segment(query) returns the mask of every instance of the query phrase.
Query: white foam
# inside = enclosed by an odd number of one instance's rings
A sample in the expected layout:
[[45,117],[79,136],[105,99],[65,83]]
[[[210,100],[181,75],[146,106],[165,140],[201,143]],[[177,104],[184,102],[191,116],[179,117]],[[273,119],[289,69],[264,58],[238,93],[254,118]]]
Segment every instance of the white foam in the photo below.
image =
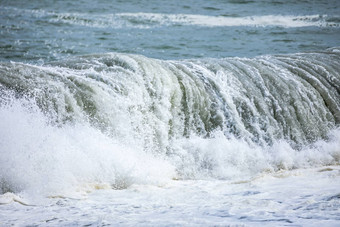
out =
[[211,138],[203,138],[195,136],[188,139],[182,139],[178,141],[175,146],[177,153],[174,158],[175,164],[180,171],[181,175],[184,179],[204,179],[208,178],[221,179],[245,179],[264,172],[273,172],[281,170],[289,170],[301,168],[309,168],[318,166],[335,165],[339,163],[340,159],[340,129],[336,129],[330,132],[330,138],[328,141],[320,140],[305,147],[300,150],[293,149],[287,141],[279,140],[270,146],[261,146],[254,144],[250,144],[240,139],[232,138],[226,138],[222,133],[218,132]]
[[272,26],[293,27],[297,27],[316,26],[320,27],[329,26],[340,26],[336,23],[330,23],[326,22],[327,15],[305,15],[301,16],[287,15],[267,15],[259,16],[237,17],[213,16],[204,15],[186,14],[168,14],[146,13],[121,13],[116,15],[123,18],[130,19],[134,18],[134,19],[146,22],[157,22],[163,25],[169,25],[173,24],[188,25],[215,27],[247,26]]
[[103,187],[124,188],[134,184],[162,184],[177,176],[174,169],[176,168],[180,178],[189,179],[202,179],[213,178],[234,180],[248,178],[267,171],[276,171],[282,169],[304,168],[334,164],[338,164],[340,157],[340,129],[331,132],[330,141],[321,140],[299,151],[295,150],[285,141],[277,141],[274,145],[267,147],[252,145],[240,139],[226,137],[218,131],[212,138],[203,138],[196,136],[188,138],[182,138],[173,142],[173,154],[168,157],[157,157],[145,153],[142,148],[122,144],[86,124],[66,125],[59,127],[48,124],[48,120],[33,101],[25,99],[12,99],[10,102],[0,107],[0,163],[1,171],[0,180],[13,191],[46,196],[67,195]]
[[161,184],[175,176],[173,167],[161,159],[145,153],[141,148],[121,144],[86,124],[66,125],[62,127],[54,126],[48,123],[48,119],[39,109],[33,101],[24,99],[12,99],[8,104],[0,107],[0,177],[1,187],[8,188],[12,191],[45,196],[73,193],[78,190],[82,191],[90,189],[91,185],[95,188],[105,184],[115,188],[125,188],[134,183]]
[[[236,131],[224,130],[228,122],[222,122],[224,115],[221,111],[211,112],[207,111],[218,107],[223,110],[229,102],[228,97],[241,98],[252,105],[252,100],[245,100],[246,89],[233,81],[233,74],[220,72],[215,74],[204,66],[207,62],[202,61],[192,62],[161,61],[134,55],[107,54],[80,57],[63,62],[58,66],[36,66],[18,63],[3,64],[4,81],[30,91],[44,108],[44,113],[32,98],[17,98],[13,95],[2,92],[0,98],[0,189],[2,193],[9,191],[18,192],[25,191],[31,194],[56,195],[104,187],[123,188],[136,184],[151,184],[160,185],[173,178],[190,179],[246,179],[265,172],[338,164],[340,159],[340,129],[331,130],[328,141],[321,140],[313,143],[308,140],[302,140],[300,150],[294,149],[291,145],[295,142],[276,138],[290,138],[282,136],[270,136],[269,143],[255,142],[257,138],[245,130],[243,123],[252,122],[253,126],[257,121],[239,116],[239,122],[233,122]],[[226,97],[226,102],[218,106],[212,97]],[[223,127],[209,126],[211,118],[219,120]],[[324,133],[328,132],[334,125],[330,124],[326,129],[318,134],[316,138],[327,137]],[[259,138],[272,129],[264,130],[259,125],[257,133]],[[245,66],[247,59],[228,59]],[[237,68],[225,60],[225,68],[229,70]],[[214,87],[207,80],[220,79],[215,81],[220,87]],[[258,116],[268,117],[271,113],[266,114],[254,112]],[[323,102],[324,99],[317,99],[311,103]],[[277,70],[273,74],[277,79],[279,74]],[[300,131],[292,124],[292,130]],[[322,125],[326,120],[316,121]],[[327,110],[321,103],[318,107]],[[281,89],[272,89],[277,93]],[[236,109],[237,103],[231,103]],[[246,82],[247,78],[238,79]],[[214,91],[205,90],[213,87]],[[238,111],[231,111],[236,116]],[[258,95],[260,101],[265,100]],[[278,83],[271,81],[279,87]],[[248,88],[254,84],[249,83]]]
[[[0,205],[0,219],[2,225],[9,226],[14,223],[21,226],[31,224],[53,226],[86,226],[100,226],[104,225],[125,226],[173,226],[177,225],[186,226],[217,226],[221,225],[250,226],[284,226],[288,225],[309,226],[337,226],[339,222],[339,204],[340,170],[339,166],[328,166],[330,167],[288,171],[281,171],[277,173],[259,175],[248,181],[221,181],[215,180],[173,181],[162,187],[157,187],[149,185],[134,185],[130,188],[125,190],[98,190],[89,194],[86,200],[77,200],[65,198],[51,198],[48,204],[34,206],[21,206],[17,204]],[[8,194],[9,202],[18,196]]]
[[14,14],[19,14],[23,13],[27,14],[31,14],[36,17],[48,17],[50,22],[64,23],[92,27],[108,27],[112,28],[133,27],[145,29],[160,26],[164,26],[181,25],[186,26],[191,25],[209,27],[221,27],[244,26],[257,26],[262,27],[269,26],[292,27],[306,27],[310,26],[323,27],[340,27],[339,23],[333,20],[335,18],[339,18],[339,15],[321,15],[317,14],[311,15],[259,15],[234,17],[222,16],[216,16],[196,14],[174,14],[152,13],[139,12],[133,13],[99,14],[73,13],[63,13],[51,11],[39,10],[31,10],[9,7],[5,7],[6,10]]

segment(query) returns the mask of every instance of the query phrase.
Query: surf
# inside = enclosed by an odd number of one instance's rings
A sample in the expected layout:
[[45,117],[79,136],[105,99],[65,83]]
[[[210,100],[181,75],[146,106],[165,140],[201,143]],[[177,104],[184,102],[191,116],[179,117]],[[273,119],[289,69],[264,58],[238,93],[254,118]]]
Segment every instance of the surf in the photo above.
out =
[[85,55],[39,65],[16,62],[1,62],[0,67],[0,98],[1,166],[0,184],[1,193],[27,191],[51,195],[70,190],[75,191],[83,185],[108,185],[113,188],[126,188],[133,184],[160,184],[173,179],[242,179],[262,172],[339,164],[340,80],[340,55],[337,47],[322,52],[259,56],[255,58],[194,59],[184,60],[158,60],[139,55],[115,53]]

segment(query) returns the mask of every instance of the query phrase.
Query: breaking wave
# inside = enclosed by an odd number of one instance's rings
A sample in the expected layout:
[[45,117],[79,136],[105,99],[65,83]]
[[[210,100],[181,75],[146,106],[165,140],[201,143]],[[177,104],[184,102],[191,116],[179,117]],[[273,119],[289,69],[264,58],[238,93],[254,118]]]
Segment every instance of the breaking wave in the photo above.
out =
[[82,186],[124,188],[132,184],[161,184],[172,179],[200,179],[204,178],[237,179],[268,171],[334,164],[340,164],[340,76],[340,51],[336,47],[323,52],[268,56],[253,58],[236,58],[166,61],[147,58],[143,56],[113,53],[81,56],[40,66],[13,62],[0,64],[0,193],[27,191],[49,195],[77,189]]
[[151,13],[140,12],[136,13],[99,14],[77,13],[63,13],[51,11],[22,9],[10,7],[4,7],[3,10],[5,10],[8,17],[15,17],[21,15],[22,13],[34,16],[32,17],[42,18],[50,23],[61,23],[92,27],[101,27],[116,28],[129,27],[145,29],[163,26],[187,26],[220,27],[243,26],[251,26],[264,27],[269,26],[288,27],[307,27],[311,26],[320,27],[339,27],[340,15],[321,15],[317,14],[313,15],[259,15],[249,16],[225,15],[215,16],[195,14],[173,14]]

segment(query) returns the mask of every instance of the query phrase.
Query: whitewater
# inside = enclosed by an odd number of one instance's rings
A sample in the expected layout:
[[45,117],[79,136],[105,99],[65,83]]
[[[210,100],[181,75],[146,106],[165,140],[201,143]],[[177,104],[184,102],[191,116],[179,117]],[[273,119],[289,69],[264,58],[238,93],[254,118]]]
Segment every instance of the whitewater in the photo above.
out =
[[144,0],[122,1],[35,1],[5,0],[0,2],[0,226],[340,226],[340,220],[340,5],[338,0],[273,1],[269,0],[253,1],[234,0],[220,1],[180,0],[166,1]]
[[[320,221],[329,220],[338,221],[339,191],[340,132],[338,127],[340,119],[339,85],[340,51],[334,48],[323,52],[314,53],[243,58],[167,61],[148,58],[143,56],[112,53],[82,56],[39,66],[12,62],[0,64],[1,82],[0,136],[1,192],[2,213],[3,224],[8,225],[13,222],[11,210],[22,209],[38,214],[31,219],[31,223],[78,224],[114,223],[137,224],[142,217],[145,224],[158,225],[164,222],[171,225],[190,224],[189,220],[177,222],[183,211],[195,213],[199,208],[202,213],[191,224],[220,224],[225,216],[232,223],[249,222],[253,224],[264,222],[310,224],[318,220],[317,216],[310,219],[300,218],[300,212],[307,209],[318,211],[321,206],[326,208]],[[107,215],[114,209],[118,213],[138,208],[141,215],[126,222]],[[165,219],[155,219],[158,208],[175,207]],[[298,198],[289,199],[290,207],[284,208],[280,203],[288,193],[298,193]],[[64,213],[73,206],[77,207],[76,216],[56,217],[56,212]],[[280,185],[299,180],[303,182],[281,192]],[[97,213],[81,219],[82,209],[94,209]],[[99,195],[99,207],[88,208]],[[321,194],[319,186],[328,188],[328,195]],[[292,210],[294,218],[286,217],[285,209]],[[53,208],[45,215],[39,215],[47,206]],[[22,220],[30,219],[29,215],[22,211]],[[313,197],[324,197],[315,202]],[[145,213],[151,216],[148,223]],[[229,209],[215,208],[223,205]],[[260,208],[250,211],[260,204]],[[145,196],[153,198],[150,202]]]

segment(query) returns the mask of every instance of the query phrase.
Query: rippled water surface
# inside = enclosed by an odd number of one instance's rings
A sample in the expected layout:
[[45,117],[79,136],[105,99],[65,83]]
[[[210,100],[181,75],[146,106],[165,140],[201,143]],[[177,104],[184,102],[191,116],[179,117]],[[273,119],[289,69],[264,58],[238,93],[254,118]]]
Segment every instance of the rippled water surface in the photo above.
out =
[[2,1],[0,7],[1,38],[0,43],[0,59],[7,61],[11,60],[32,62],[60,59],[68,56],[108,52],[133,53],[160,59],[176,59],[209,57],[218,58],[231,56],[248,57],[266,54],[289,53],[312,51],[339,46],[340,28],[339,1],[335,0],[315,1],[273,1],[267,0],[253,1],[181,1],[174,1],[75,1]]

